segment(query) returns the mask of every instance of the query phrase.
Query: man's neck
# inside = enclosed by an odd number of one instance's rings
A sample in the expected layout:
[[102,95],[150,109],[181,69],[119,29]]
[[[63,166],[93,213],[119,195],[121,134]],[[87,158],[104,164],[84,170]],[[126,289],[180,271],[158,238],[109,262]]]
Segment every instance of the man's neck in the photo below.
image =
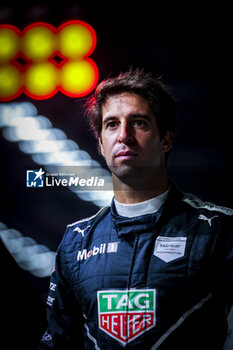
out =
[[167,176],[158,177],[153,180],[153,182],[148,182],[144,180],[143,184],[139,182],[137,183],[134,182],[133,184],[123,182],[113,176],[114,195],[117,202],[126,204],[130,204],[139,203],[158,196],[164,192],[168,189],[168,180]]

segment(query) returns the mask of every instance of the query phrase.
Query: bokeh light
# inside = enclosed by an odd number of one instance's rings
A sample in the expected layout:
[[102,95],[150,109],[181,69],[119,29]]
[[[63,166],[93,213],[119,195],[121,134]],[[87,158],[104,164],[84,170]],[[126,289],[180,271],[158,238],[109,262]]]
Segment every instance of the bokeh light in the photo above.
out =
[[92,27],[87,24],[87,23],[79,21],[69,21],[60,27],[58,35],[59,39],[59,49],[62,54],[70,59],[75,59],[89,55],[93,52],[96,44],[96,36],[94,31]]
[[57,69],[53,64],[48,62],[43,62],[45,63],[40,63],[31,65],[28,69],[25,74],[25,90],[26,94],[35,99],[41,99],[50,97],[54,95],[58,90],[57,83],[58,78],[57,73]]
[[56,29],[46,23],[38,23],[33,25],[26,27],[23,33],[21,45],[21,49],[25,56],[30,59],[34,61],[47,60],[53,53],[56,49],[57,44],[56,43],[56,36],[54,33]]
[[0,25],[0,61],[1,63],[6,62],[8,62],[18,53],[19,49],[19,34],[17,28],[13,26],[7,25],[8,26]]
[[60,80],[61,86],[60,90],[65,94],[69,96],[79,97],[84,96],[93,90],[98,80],[98,70],[94,62],[90,60],[84,60],[76,62],[75,61],[67,62],[61,69],[61,75]]
[[84,22],[76,20],[72,20],[64,23],[57,29],[47,23],[41,22],[37,22],[27,26],[21,33],[17,27],[9,25],[0,25],[0,101],[9,101],[17,97],[23,92],[32,99],[47,99],[51,97],[59,91],[70,97],[83,97],[92,91],[95,87],[98,81],[98,69],[95,63],[89,57],[95,48],[96,44],[96,35],[94,29],[88,24]]

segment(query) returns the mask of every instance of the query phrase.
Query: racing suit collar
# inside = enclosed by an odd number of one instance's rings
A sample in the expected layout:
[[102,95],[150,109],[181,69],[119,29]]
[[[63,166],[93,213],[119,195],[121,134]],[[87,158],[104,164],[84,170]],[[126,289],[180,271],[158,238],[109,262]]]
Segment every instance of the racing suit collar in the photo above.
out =
[[169,193],[170,187],[166,190],[166,191],[159,195],[155,197],[145,201],[139,202],[141,203],[128,204],[124,204],[117,202],[114,198],[115,207],[118,214],[123,216],[126,217],[131,218],[148,214],[152,214],[158,211],[162,205],[163,205],[167,198]]
[[155,226],[158,221],[160,216],[161,216],[161,210],[160,210],[153,214],[146,214],[141,216],[130,218],[123,217],[117,214],[115,207],[114,201],[112,201],[111,207],[111,211],[113,223],[118,235],[118,237],[125,235],[137,234],[145,232],[150,232]]
[[174,212],[175,205],[174,200],[181,196],[182,196],[182,192],[176,187],[176,185],[172,179],[169,179],[170,187],[171,187],[169,193],[168,197],[166,201],[157,212],[151,214],[147,214],[131,218],[124,217],[119,215],[116,211],[114,202],[114,198],[113,198],[110,209],[111,214],[114,228],[117,231],[118,237],[143,233],[150,232],[158,228],[157,226],[160,221],[165,221],[169,218],[171,211],[171,205]]

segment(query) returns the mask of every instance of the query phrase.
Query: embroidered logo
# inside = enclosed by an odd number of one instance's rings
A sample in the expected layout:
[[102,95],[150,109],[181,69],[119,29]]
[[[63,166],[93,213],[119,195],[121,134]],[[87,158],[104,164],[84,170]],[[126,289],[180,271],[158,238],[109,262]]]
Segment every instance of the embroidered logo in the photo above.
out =
[[155,326],[155,303],[156,289],[146,289],[136,290],[130,289],[132,290],[105,290],[96,292],[97,293],[99,328],[113,338],[125,346],[125,345]]
[[169,262],[181,257],[184,256],[184,255],[186,244],[187,237],[168,237],[158,236],[155,242],[154,251],[154,256],[155,256],[166,262]]
[[80,227],[76,227],[73,231],[75,231],[79,232],[82,236],[83,238],[84,236],[85,229],[86,230],[91,226],[89,225],[83,229],[80,229]]
[[119,242],[110,242],[108,243],[102,243],[98,246],[95,245],[92,249],[89,250],[85,249],[78,251],[77,258],[78,261],[83,260],[85,260],[91,257],[99,254],[112,253],[116,253],[118,249],[118,246]]
[[218,217],[218,215],[216,215],[210,218],[207,218],[205,215],[201,214],[198,216],[198,219],[203,220],[208,222],[209,226],[213,225],[212,224],[211,220],[212,221],[215,217]]
[[51,341],[52,339],[52,335],[50,334],[46,331],[43,336],[42,341]]

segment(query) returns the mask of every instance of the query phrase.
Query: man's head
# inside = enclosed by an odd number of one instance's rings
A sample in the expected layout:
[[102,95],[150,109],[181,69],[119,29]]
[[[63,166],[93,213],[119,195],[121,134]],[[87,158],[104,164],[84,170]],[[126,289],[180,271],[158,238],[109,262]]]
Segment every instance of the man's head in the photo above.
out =
[[98,85],[94,94],[86,103],[86,111],[92,128],[97,138],[101,137],[102,125],[102,108],[108,98],[111,96],[119,94],[123,92],[130,92],[138,94],[147,99],[155,115],[161,139],[167,131],[175,132],[176,124],[176,108],[175,103],[170,94],[166,90],[162,83],[153,77],[150,73],[146,73],[142,70],[130,70],[120,74],[116,77],[105,80]]
[[171,148],[175,129],[175,104],[173,100],[160,83],[149,74],[137,70],[123,73],[116,77],[106,80],[99,84],[94,95],[87,103],[87,113],[96,136],[99,140],[100,149],[114,177],[119,179],[125,183],[141,178],[148,179],[150,177],[152,182],[163,168],[163,175],[167,159],[167,155]]

